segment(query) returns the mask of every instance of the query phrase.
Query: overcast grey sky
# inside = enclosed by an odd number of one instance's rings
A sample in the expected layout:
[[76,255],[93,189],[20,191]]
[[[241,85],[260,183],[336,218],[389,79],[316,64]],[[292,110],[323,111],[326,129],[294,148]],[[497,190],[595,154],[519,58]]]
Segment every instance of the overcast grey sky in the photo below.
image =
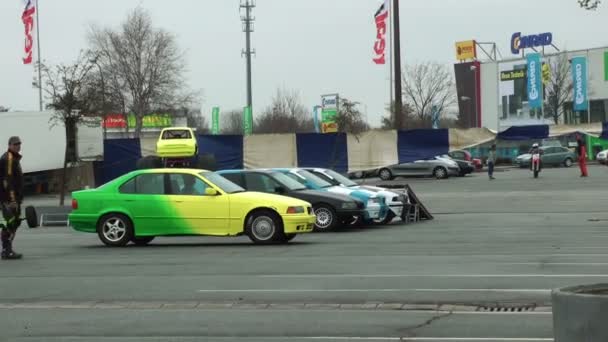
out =
[[[382,1],[376,0],[258,0],[254,14],[257,19],[252,41],[258,55],[253,59],[254,115],[268,105],[277,87],[282,86],[299,91],[306,106],[311,108],[320,102],[320,94],[335,92],[366,105],[370,122],[377,126],[389,100],[388,67],[377,66],[371,62],[375,31],[373,15]],[[94,1],[72,0],[39,0],[42,54],[47,63],[71,62],[86,45],[86,31],[91,23],[116,26],[123,20],[127,12],[139,4],[149,10],[157,26],[167,29],[177,35],[180,47],[185,50],[190,86],[204,91],[203,112],[210,118],[211,106],[220,106],[223,111],[242,107],[245,103],[245,61],[241,54],[244,43],[237,0],[114,0]],[[595,12],[579,9],[575,0],[401,0],[403,63],[410,63],[427,60],[454,63],[454,41],[473,39],[496,42],[504,57],[510,57],[509,40],[513,32],[534,33],[553,32],[556,45],[569,49],[608,46],[608,2]],[[0,0],[0,35],[3,49],[0,55],[0,104],[16,110],[38,110],[37,91],[31,87],[34,68],[20,64],[23,47],[23,25],[20,19],[23,3],[19,0]]]

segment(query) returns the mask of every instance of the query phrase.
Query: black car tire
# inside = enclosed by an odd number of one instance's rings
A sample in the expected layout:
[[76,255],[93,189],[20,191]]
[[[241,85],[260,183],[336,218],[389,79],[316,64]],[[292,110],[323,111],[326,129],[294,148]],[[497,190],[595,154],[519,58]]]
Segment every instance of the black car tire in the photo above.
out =
[[394,179],[394,177],[391,171],[387,168],[382,168],[378,173],[380,179],[384,181],[389,181]]
[[101,217],[97,225],[97,232],[100,239],[105,245],[112,247],[122,247],[127,245],[133,236],[133,225],[128,217],[122,214],[112,213]]
[[[315,227],[314,231],[321,232],[333,231],[339,222],[336,212],[334,208],[328,205],[322,204],[318,204],[313,207],[313,210],[316,216]],[[327,223],[320,222],[320,220],[327,221]]]
[[253,242],[257,244],[272,244],[286,240],[286,236],[284,232],[281,218],[274,212],[269,210],[259,210],[248,217],[246,225],[246,233]]
[[433,176],[438,179],[444,179],[448,178],[448,170],[441,166],[437,167],[433,170]]
[[153,236],[146,236],[144,237],[133,237],[131,240],[133,243],[134,244],[138,246],[145,246],[147,245],[155,239],[155,237]]
[[573,166],[573,160],[570,158],[566,158],[564,161],[563,165],[568,168]]
[[374,224],[381,225],[385,225],[391,223],[396,216],[393,212],[392,210],[388,209],[386,216],[384,218],[374,219],[373,222]]

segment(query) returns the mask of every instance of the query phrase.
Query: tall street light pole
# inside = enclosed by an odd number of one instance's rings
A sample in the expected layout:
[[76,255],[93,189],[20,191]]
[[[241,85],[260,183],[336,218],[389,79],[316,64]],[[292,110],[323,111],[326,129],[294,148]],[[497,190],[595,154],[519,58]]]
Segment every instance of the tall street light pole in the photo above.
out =
[[246,34],[246,47],[242,52],[246,57],[247,88],[247,106],[252,109],[252,67],[251,58],[255,51],[251,49],[251,34],[254,30],[254,25],[255,17],[252,16],[252,9],[256,7],[255,0],[241,0],[240,4],[240,8],[245,12],[241,14],[241,18],[243,26],[243,30]]

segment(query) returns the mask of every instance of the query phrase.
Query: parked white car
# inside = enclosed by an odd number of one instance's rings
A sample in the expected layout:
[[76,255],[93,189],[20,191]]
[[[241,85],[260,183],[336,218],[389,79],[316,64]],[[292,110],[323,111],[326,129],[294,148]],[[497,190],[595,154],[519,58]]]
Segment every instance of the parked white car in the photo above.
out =
[[596,159],[599,163],[604,164],[606,164],[608,159],[608,150],[603,150],[597,154]]
[[384,198],[386,203],[389,207],[390,211],[387,211],[384,216],[374,220],[378,223],[385,224],[391,222],[396,217],[402,218],[404,206],[410,203],[407,194],[403,193],[398,193],[393,191],[378,187],[366,185],[360,185],[354,182],[345,176],[333,170],[321,168],[303,168],[335,186],[339,186],[354,190],[365,190],[373,192]]

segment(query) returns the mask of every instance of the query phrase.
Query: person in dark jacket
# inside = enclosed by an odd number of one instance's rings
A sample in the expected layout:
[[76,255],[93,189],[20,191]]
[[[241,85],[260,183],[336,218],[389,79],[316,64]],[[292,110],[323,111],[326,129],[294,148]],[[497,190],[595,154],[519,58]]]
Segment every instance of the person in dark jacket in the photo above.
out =
[[21,259],[22,255],[13,250],[12,245],[17,230],[20,224],[21,206],[23,199],[23,176],[20,161],[22,157],[20,154],[21,148],[21,141],[19,137],[14,136],[9,139],[8,145],[8,151],[0,157],[0,205],[5,222],[5,226],[1,232],[2,251],[1,256],[2,259]]

